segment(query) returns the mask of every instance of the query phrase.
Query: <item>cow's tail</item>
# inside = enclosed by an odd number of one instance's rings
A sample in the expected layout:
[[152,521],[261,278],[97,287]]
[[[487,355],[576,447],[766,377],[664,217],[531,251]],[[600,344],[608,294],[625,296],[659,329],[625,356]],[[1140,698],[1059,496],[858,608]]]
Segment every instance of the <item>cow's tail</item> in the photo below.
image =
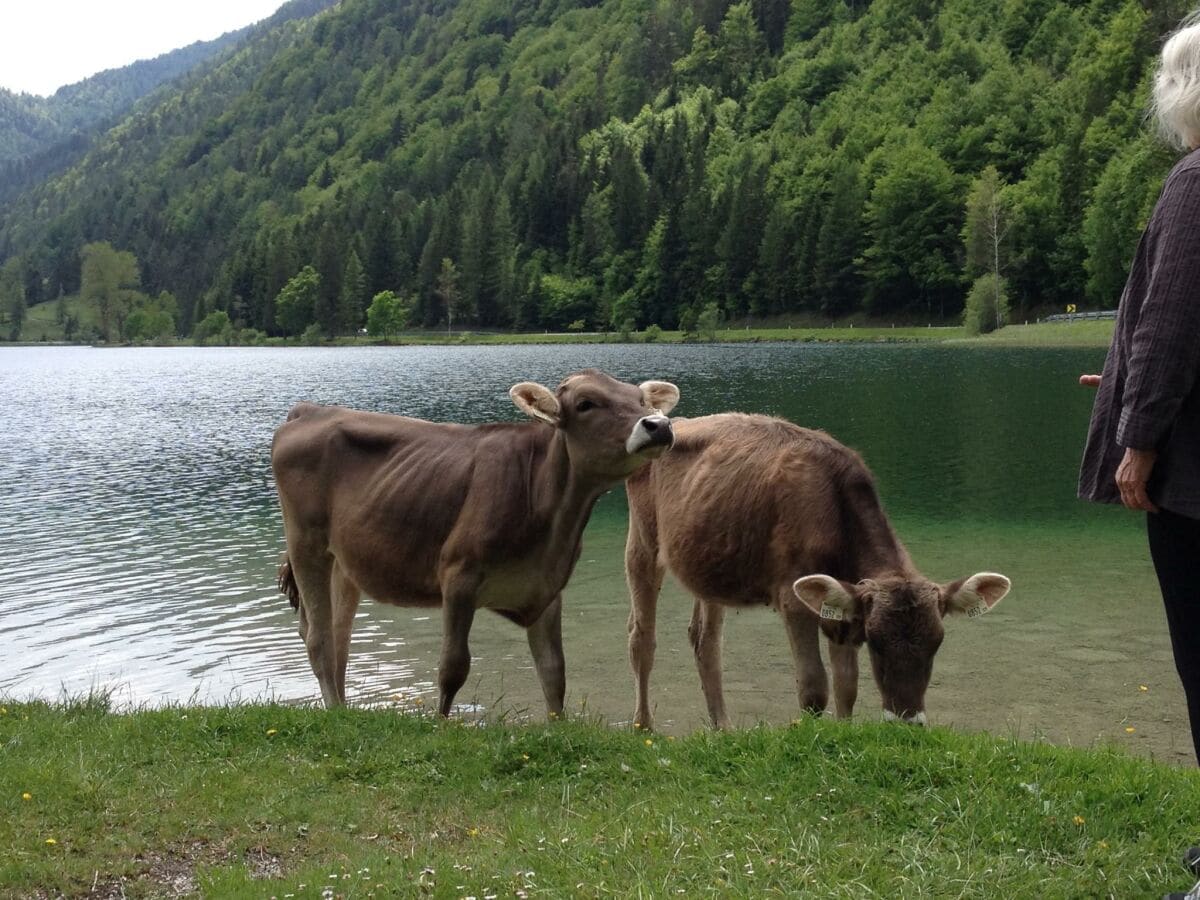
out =
[[294,610],[298,610],[300,597],[299,589],[289,560],[285,552],[277,573],[277,584],[280,592],[288,597],[290,604]]

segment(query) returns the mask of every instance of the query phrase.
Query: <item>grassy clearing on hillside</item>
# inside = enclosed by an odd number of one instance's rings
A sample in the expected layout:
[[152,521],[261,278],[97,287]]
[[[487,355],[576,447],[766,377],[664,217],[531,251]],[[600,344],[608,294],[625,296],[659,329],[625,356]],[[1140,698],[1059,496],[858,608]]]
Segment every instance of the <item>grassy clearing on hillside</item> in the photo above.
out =
[[323,710],[272,705],[165,709],[118,715],[94,700],[60,705],[6,703],[0,718],[0,894],[134,896],[187,891],[222,897],[753,896],[1120,897],[1157,895],[1188,881],[1176,858],[1195,835],[1200,788],[1198,773],[1129,758],[1114,750],[1087,752],[946,731],[806,719],[789,728],[758,728],[725,734],[701,732],[678,740],[579,722],[524,726],[478,725],[386,710]]
[[[22,342],[60,342],[65,340],[63,325],[57,321],[57,300],[34,305],[28,308],[23,326],[21,338]],[[80,332],[91,333],[95,331],[98,325],[94,309],[89,305],[81,303],[77,295],[65,298],[66,312],[76,317],[80,324]]]

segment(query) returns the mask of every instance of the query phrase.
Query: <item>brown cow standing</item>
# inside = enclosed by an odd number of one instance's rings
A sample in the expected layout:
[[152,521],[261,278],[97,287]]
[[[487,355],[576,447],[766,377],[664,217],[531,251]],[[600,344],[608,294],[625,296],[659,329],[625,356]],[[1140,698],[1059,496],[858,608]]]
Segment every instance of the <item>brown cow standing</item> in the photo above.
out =
[[942,617],[949,611],[974,616],[991,608],[1009,591],[1008,578],[984,572],[942,587],[918,573],[883,512],[870,472],[859,456],[823,432],[806,429],[777,418],[733,413],[673,421],[675,442],[672,452],[626,481],[631,513],[625,563],[632,604],[629,622],[629,654],[636,681],[635,724],[652,727],[648,688],[655,648],[655,613],[664,573],[668,568],[696,598],[689,631],[711,720],[718,729],[730,726],[722,694],[720,642],[725,606],[771,605],[782,614],[790,640],[801,707],[823,711],[828,701],[828,682],[818,644],[818,625],[829,638],[837,716],[850,717],[857,696],[858,648],[866,641],[886,717],[924,724],[925,696],[935,654],[943,638]]
[[653,380],[636,387],[591,369],[566,377],[555,393],[540,385],[523,381],[508,392],[519,409],[538,421],[474,426],[434,423],[404,417],[299,403],[272,440],[272,463],[285,526],[287,558],[280,568],[279,585],[299,611],[299,628],[327,707],[345,703],[345,677],[352,626],[361,593],[394,605],[443,608],[443,639],[438,674],[441,713],[446,716],[470,669],[469,632],[476,609],[489,608],[524,627],[551,715],[561,714],[566,684],[561,637],[561,593],[579,557],[582,533],[597,497],[672,445],[672,429],[667,414],[679,400],[676,386]]

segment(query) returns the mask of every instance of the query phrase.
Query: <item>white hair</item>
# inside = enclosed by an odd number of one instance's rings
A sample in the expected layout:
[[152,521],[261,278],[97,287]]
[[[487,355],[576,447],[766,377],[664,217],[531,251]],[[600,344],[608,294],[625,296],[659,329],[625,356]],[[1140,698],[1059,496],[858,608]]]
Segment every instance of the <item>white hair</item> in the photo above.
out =
[[1154,77],[1151,110],[1161,136],[1170,144],[1180,150],[1190,150],[1200,144],[1200,11],[1189,16],[1164,44]]

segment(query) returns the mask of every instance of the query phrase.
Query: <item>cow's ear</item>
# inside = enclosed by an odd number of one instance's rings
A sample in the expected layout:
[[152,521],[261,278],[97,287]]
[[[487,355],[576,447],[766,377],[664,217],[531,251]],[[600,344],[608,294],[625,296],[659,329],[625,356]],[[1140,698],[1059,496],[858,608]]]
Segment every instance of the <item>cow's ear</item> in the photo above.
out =
[[803,577],[796,580],[793,585],[793,593],[803,605],[822,618],[837,621],[852,621],[860,616],[860,599],[852,586],[826,575],[817,574]]
[[943,613],[964,613],[971,617],[982,615],[999,603],[1010,590],[1011,582],[1006,576],[995,573],[982,572],[961,581],[951,583],[943,588]]
[[679,389],[672,383],[652,380],[644,382],[639,385],[647,405],[664,415],[668,415],[677,404],[680,397]]
[[516,406],[527,415],[557,427],[560,422],[560,405],[552,392],[542,385],[531,382],[521,382],[511,387],[509,393]]

